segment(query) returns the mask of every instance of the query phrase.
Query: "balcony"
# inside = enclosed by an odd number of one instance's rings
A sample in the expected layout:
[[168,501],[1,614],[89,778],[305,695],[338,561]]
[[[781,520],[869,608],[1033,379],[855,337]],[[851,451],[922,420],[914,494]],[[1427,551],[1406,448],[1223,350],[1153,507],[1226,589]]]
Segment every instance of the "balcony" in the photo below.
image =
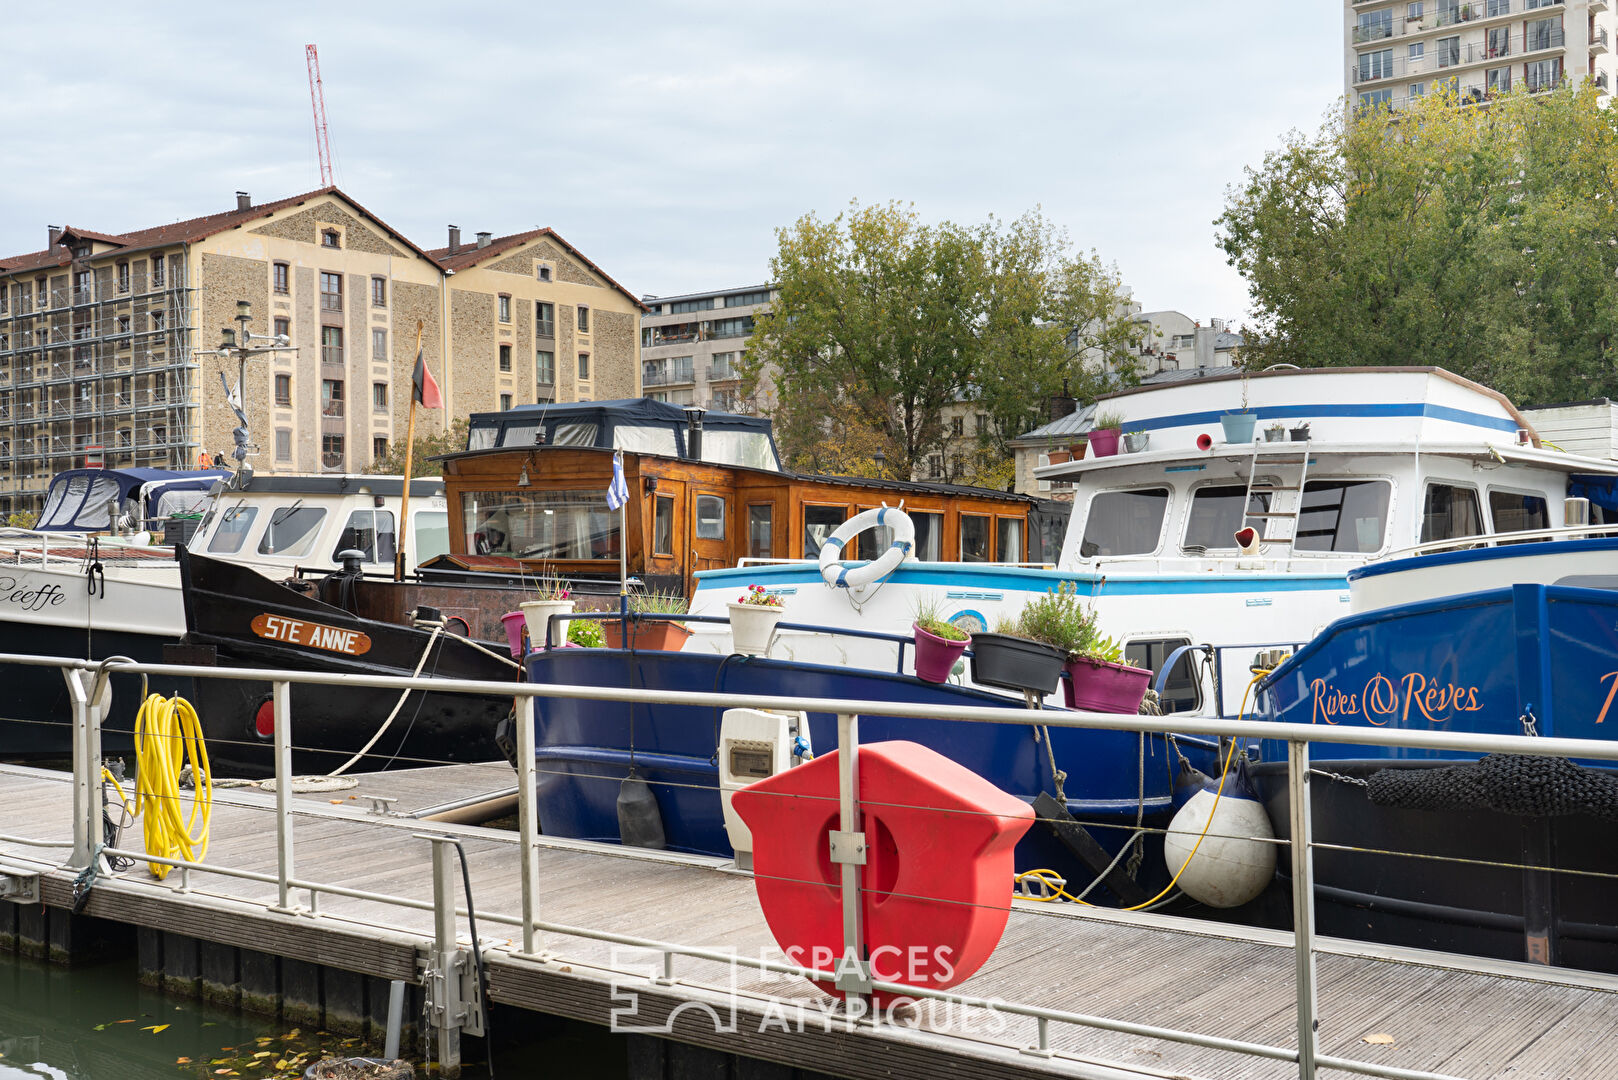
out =
[[1587,8],[1590,13],[1597,13],[1605,11],[1609,6],[1608,0],[1588,0]]
[[688,363],[680,365],[656,365],[648,364],[643,367],[643,386],[647,387],[689,384],[694,383],[694,367]]
[[731,364],[714,363],[709,365],[707,372],[707,377],[710,382],[717,382],[737,380],[741,378],[740,372]]
[[1609,87],[1609,75],[1605,72],[1598,72],[1592,79],[1593,84],[1604,93],[1610,92]]
[[1352,41],[1356,44],[1367,43],[1393,37],[1394,32],[1392,20],[1372,25],[1359,25],[1354,28]]
[[1589,48],[1590,54],[1606,54],[1609,50],[1609,38],[1608,31],[1604,28],[1596,28],[1592,34]]
[[322,406],[321,414],[323,418],[334,419],[341,419],[345,416],[344,409],[344,402],[341,400],[327,401]]
[[1526,88],[1532,93],[1555,89],[1563,84],[1564,80],[1561,72],[1541,74],[1530,71],[1525,80]]
[[1559,49],[1564,47],[1565,41],[1565,31],[1559,27],[1548,31],[1528,34],[1525,41],[1524,48],[1525,54],[1548,49]]
[[536,336],[543,338],[555,338],[555,323],[553,319],[551,320],[536,320]]

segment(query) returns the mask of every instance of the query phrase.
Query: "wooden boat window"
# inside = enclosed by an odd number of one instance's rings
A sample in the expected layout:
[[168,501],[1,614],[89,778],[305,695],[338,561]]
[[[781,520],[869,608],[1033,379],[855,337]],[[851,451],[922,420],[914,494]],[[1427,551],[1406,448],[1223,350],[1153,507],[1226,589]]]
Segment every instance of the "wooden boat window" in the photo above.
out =
[[1269,512],[1270,498],[1267,493],[1258,493],[1248,496],[1245,484],[1200,487],[1193,492],[1183,543],[1184,547],[1204,550],[1237,549],[1235,534],[1245,523],[1253,527],[1261,538],[1266,536],[1267,519],[1260,517],[1247,522],[1243,510],[1243,498],[1247,497],[1246,514],[1260,514]]
[[1420,543],[1463,537],[1476,536],[1485,532],[1478,493],[1474,487],[1430,483],[1425,494]]
[[1310,481],[1306,486],[1293,550],[1368,553],[1380,550],[1385,535],[1391,484],[1386,480],[1335,481]]
[[726,534],[726,504],[724,498],[712,495],[698,495],[695,501],[696,507],[696,536],[700,539],[724,539]]
[[414,547],[407,551],[407,556],[419,564],[450,552],[448,513],[443,510],[428,510],[413,513]]
[[[1489,493],[1489,505],[1494,532],[1501,533],[1541,530],[1550,528],[1546,501],[1543,496],[1490,488]],[[1522,541],[1501,541],[1506,544]]]
[[351,549],[363,552],[365,561],[392,564],[396,554],[395,518],[392,511],[366,509],[352,511],[332,551],[331,561],[337,562],[342,551]]
[[233,554],[241,550],[257,514],[257,508],[238,506],[225,510],[207,548],[210,553]]
[[563,491],[533,493],[475,492],[463,493],[463,517],[467,530],[467,551],[474,554],[499,554],[550,560],[594,560],[616,559],[618,550],[618,514],[608,508],[604,491]]
[[907,511],[908,516],[912,519],[915,531],[915,545],[913,550],[916,558],[922,561],[942,562],[943,514],[934,512]]
[[272,514],[257,549],[259,554],[291,558],[306,556],[312,549],[327,513],[326,508],[295,506],[278,508]]
[[748,506],[748,558],[769,558],[773,556],[773,504],[756,504]]
[[805,504],[804,509],[805,532],[802,558],[818,559],[821,548],[834,531],[848,516],[848,508],[844,506],[826,506]]
[[1168,487],[1100,492],[1091,499],[1080,551],[1080,558],[1148,554],[1158,549],[1170,494]]
[[673,555],[673,530],[674,500],[671,496],[656,496],[654,516],[653,543],[653,555]]
[[1019,563],[1025,561],[1025,555],[1023,543],[1023,530],[1024,524],[1021,519],[1001,516],[997,517],[996,558],[1001,563]]
[[985,562],[990,560],[990,517],[982,515],[962,514],[960,518],[960,562]]

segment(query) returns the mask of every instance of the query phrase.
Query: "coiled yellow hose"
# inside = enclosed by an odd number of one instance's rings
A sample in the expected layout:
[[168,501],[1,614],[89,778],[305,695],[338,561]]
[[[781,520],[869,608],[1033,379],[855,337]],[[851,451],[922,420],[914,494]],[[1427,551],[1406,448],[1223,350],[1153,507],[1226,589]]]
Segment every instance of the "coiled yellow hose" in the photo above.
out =
[[[147,854],[190,862],[200,861],[207,851],[211,810],[211,773],[200,723],[192,705],[183,698],[152,694],[143,702],[135,722],[136,765],[136,811],[141,817]],[[183,811],[179,780],[181,768],[189,760],[194,787],[188,818]],[[156,878],[164,879],[172,868],[156,862],[147,864]]]

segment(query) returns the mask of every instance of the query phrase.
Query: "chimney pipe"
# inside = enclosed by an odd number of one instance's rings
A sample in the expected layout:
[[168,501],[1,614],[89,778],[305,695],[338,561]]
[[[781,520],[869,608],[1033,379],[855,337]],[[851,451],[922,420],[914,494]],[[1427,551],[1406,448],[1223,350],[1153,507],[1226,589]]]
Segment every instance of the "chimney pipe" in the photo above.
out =
[[479,232],[476,234],[477,240],[477,247],[481,249],[489,246],[492,238],[492,233],[488,232]]
[[1068,381],[1065,377],[1061,392],[1050,399],[1049,412],[1050,421],[1058,420],[1075,412],[1077,407],[1076,401],[1070,394]]
[[238,211],[244,211],[252,208],[250,193],[243,191],[236,191],[236,207]]
[[688,405],[683,407],[687,418],[688,427],[687,436],[687,458],[696,461],[702,460],[702,424],[706,409],[695,405]]
[[49,247],[55,247],[59,242],[64,229],[60,226],[53,226],[48,226],[49,242]]
[[460,230],[459,226],[453,224],[448,226],[448,250],[450,254],[454,254],[460,246]]

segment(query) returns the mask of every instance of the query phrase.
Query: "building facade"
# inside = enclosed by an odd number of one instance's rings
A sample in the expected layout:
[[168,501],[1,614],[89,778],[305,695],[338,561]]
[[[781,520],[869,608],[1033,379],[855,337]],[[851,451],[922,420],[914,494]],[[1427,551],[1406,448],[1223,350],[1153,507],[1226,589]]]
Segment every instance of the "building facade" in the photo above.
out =
[[[444,392],[446,409],[417,417],[420,423],[445,425],[455,416],[500,406],[501,341],[533,350],[540,344],[497,321],[503,292],[533,304],[551,288],[551,304],[571,312],[594,303],[596,337],[566,337],[565,357],[592,346],[602,382],[632,387],[639,376],[633,331],[640,303],[547,229],[501,249],[510,257],[549,245],[554,279],[516,290],[485,259],[434,258],[334,187],[260,205],[238,192],[235,209],[169,225],[116,234],[52,227],[46,249],[0,260],[0,513],[37,509],[53,474],[82,466],[185,468],[230,449],[236,421],[224,394],[240,378],[252,445],[248,460],[261,473],[354,472],[368,466],[404,435],[417,342]],[[285,336],[287,348],[249,361],[243,373],[234,358],[219,355],[222,328],[235,329],[239,303],[247,302],[254,335]],[[561,382],[555,391],[560,401],[588,391],[590,384]],[[512,383],[512,403],[536,400],[537,386]]]
[[641,376],[646,396],[680,405],[694,404],[718,410],[754,413],[768,412],[775,400],[774,382],[765,371],[752,394],[744,397],[739,369],[757,312],[767,309],[772,296],[771,285],[760,285],[667,297],[645,296],[646,311],[641,320]]
[[1592,79],[1602,94],[1610,94],[1616,65],[1609,48],[1617,24],[1606,0],[1344,0],[1346,94],[1362,106],[1406,107],[1412,99],[1449,85],[1465,103],[1483,103],[1496,94],[1523,86],[1532,91]]

